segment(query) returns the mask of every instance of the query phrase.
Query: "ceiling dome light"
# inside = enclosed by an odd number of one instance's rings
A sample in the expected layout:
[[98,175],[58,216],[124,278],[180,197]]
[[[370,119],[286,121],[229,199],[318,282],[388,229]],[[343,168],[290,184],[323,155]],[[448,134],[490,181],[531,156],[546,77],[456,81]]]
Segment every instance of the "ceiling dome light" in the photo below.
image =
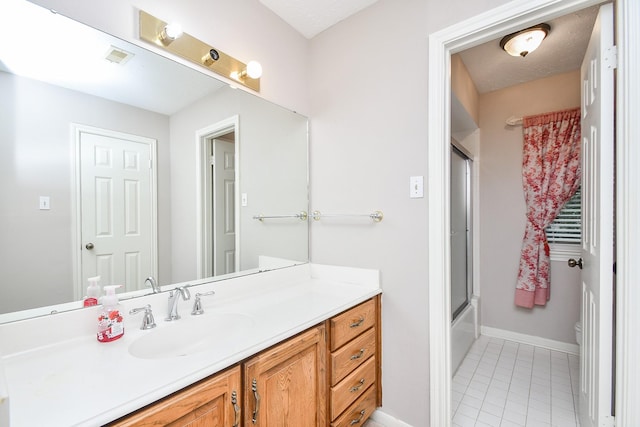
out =
[[537,49],[548,34],[550,30],[550,26],[543,23],[506,36],[500,41],[500,46],[508,53],[513,56],[518,56],[523,57]]

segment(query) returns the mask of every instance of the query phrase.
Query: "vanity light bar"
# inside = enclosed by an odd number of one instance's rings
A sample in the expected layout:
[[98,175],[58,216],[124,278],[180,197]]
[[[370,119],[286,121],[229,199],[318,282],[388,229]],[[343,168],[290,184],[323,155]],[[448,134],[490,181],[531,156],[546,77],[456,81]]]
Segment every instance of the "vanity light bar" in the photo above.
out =
[[234,81],[258,92],[260,91],[260,78],[253,78],[246,73],[248,65],[214,48],[186,33],[181,34],[175,38],[166,36],[167,23],[141,10],[139,10],[139,38],[157,47],[177,55]]

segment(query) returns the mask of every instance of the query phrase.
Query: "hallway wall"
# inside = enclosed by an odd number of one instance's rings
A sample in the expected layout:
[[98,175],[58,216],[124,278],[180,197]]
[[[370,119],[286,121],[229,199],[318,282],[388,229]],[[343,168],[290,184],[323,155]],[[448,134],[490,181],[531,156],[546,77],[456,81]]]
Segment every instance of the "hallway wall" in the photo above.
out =
[[[366,221],[318,221],[311,225],[311,258],[314,262],[380,269],[383,291],[382,311],[383,333],[383,411],[413,426],[427,426],[429,418],[429,287],[442,285],[428,283],[428,237],[427,225],[429,180],[427,167],[428,113],[428,34],[507,2],[503,0],[454,0],[443,2],[420,0],[379,0],[370,7],[343,21],[311,40],[309,76],[311,108],[311,210],[363,213],[381,209],[386,217],[377,225]],[[425,198],[409,199],[409,178],[414,175],[424,176]]]
[[525,206],[522,185],[522,126],[507,126],[504,121],[511,116],[525,116],[577,107],[580,103],[580,76],[579,70],[480,95],[481,160],[480,167],[480,249],[481,313],[482,325],[514,332],[575,344],[574,324],[580,318],[580,270],[568,268],[565,261],[551,261],[551,298],[545,307],[536,306],[533,310],[516,307],[513,302],[520,255],[521,244],[525,226]]

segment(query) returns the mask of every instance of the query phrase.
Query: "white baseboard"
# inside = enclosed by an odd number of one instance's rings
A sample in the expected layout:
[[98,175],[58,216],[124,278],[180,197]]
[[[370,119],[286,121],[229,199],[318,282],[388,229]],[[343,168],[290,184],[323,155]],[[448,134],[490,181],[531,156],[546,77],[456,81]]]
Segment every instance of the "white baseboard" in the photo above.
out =
[[527,344],[544,348],[576,355],[580,355],[580,348],[577,344],[567,343],[563,342],[515,332],[485,326],[481,326],[481,335],[508,340],[520,343]]
[[387,414],[380,409],[376,409],[369,419],[377,423],[381,424],[385,427],[412,427],[412,426]]

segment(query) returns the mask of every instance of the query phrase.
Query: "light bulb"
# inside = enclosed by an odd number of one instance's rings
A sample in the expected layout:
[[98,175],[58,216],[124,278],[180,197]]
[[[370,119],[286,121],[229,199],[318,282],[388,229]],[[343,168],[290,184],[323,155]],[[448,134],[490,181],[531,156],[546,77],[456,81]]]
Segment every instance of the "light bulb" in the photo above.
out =
[[246,71],[248,76],[253,79],[257,79],[261,77],[262,75],[262,67],[260,63],[252,60],[247,65]]
[[178,23],[171,23],[167,25],[166,25],[164,29],[164,33],[165,32],[167,37],[173,40],[174,40],[180,37],[183,33],[182,26]]
[[172,43],[175,39],[179,38],[183,33],[181,25],[176,23],[172,23],[166,25],[163,29],[158,38],[163,45],[167,46]]

